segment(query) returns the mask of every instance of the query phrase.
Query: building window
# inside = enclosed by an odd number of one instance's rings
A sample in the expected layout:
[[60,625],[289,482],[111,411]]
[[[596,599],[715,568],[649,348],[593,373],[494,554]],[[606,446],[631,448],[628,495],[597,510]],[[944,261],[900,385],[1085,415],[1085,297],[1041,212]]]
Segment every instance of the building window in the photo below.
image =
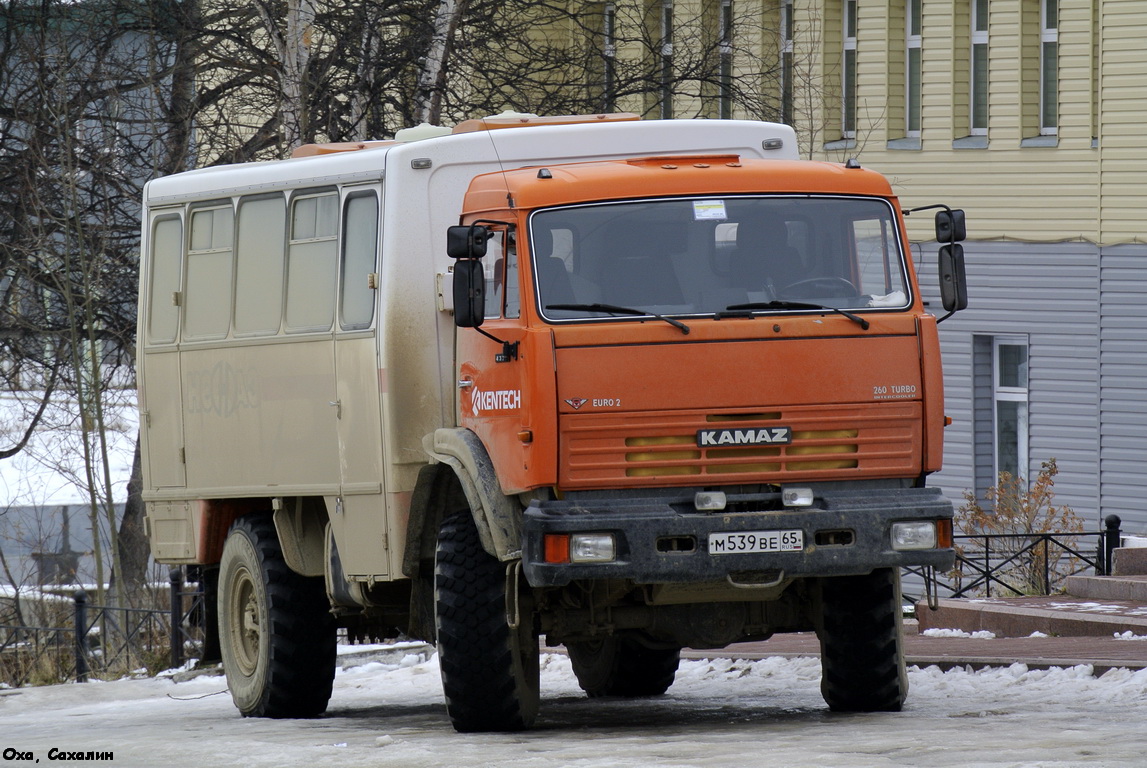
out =
[[993,386],[995,453],[995,478],[1004,471],[1015,477],[1026,477],[1028,472],[1028,348],[1026,340],[1006,337],[996,337],[993,342]]
[[723,119],[732,119],[733,115],[733,15],[732,0],[721,0],[719,19],[719,68],[719,117]]
[[673,0],[662,0],[660,18],[660,44],[659,48],[660,60],[660,119],[671,119],[673,115]]
[[908,0],[906,18],[906,61],[907,65],[906,78],[906,136],[911,137],[919,137],[921,128],[922,77],[922,0]]
[[1040,92],[1040,135],[1057,135],[1058,121],[1058,0],[1041,0]]
[[602,77],[603,97],[603,111],[610,112],[615,110],[616,90],[616,58],[617,54],[616,31],[617,12],[614,4],[610,3],[605,6],[603,14],[603,73]]
[[988,119],[988,86],[989,82],[988,37],[988,0],[973,0],[972,5],[971,32],[971,65],[970,72],[971,110],[970,131],[971,135],[987,135]]
[[794,118],[793,46],[794,26],[792,0],[783,0],[781,6],[781,21],[780,25],[781,33],[781,79],[782,101],[782,119],[785,124],[792,125]]
[[854,139],[856,135],[857,115],[857,0],[844,0],[843,9],[842,92],[842,134],[844,138]]

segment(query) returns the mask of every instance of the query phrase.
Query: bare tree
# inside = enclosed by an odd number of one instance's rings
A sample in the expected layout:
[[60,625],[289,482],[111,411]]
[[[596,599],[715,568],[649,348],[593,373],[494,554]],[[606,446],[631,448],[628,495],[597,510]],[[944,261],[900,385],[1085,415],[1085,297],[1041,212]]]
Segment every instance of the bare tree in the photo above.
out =
[[176,79],[172,65],[178,45],[168,29],[155,26],[171,8],[147,4],[13,2],[0,9],[4,38],[0,47],[0,227],[0,355],[10,363],[1,372],[9,389],[25,392],[32,416],[20,440],[3,448],[5,458],[25,449],[33,429],[66,429],[77,436],[77,463],[64,456],[49,457],[71,472],[88,497],[100,590],[107,570],[117,585],[117,601],[125,602],[125,581],[120,568],[109,437],[111,414],[105,409],[117,398],[126,401],[132,385],[140,198],[143,183],[158,171],[185,166],[188,152],[177,137],[188,137],[186,109],[177,120],[165,121],[165,111],[177,102],[160,100]]

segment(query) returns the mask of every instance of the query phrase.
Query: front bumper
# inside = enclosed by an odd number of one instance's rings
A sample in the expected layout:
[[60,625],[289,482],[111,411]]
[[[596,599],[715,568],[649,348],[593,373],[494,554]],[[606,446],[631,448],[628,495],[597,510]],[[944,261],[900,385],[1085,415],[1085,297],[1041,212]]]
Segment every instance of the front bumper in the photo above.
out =
[[[955,557],[953,548],[900,551],[892,549],[890,529],[895,521],[951,520],[953,504],[935,488],[829,491],[818,493],[812,507],[778,508],[779,493],[732,495],[725,510],[714,512],[697,511],[692,494],[650,498],[612,498],[533,502],[525,511],[523,533],[523,570],[531,587],[561,586],[576,580],[625,579],[641,584],[674,584],[723,581],[738,585],[775,583],[785,579],[866,574],[877,568],[909,566],[952,567]],[[616,560],[596,563],[548,563],[545,558],[546,534],[611,533],[616,540]],[[715,554],[709,551],[709,534],[802,530],[804,546],[800,551]]]

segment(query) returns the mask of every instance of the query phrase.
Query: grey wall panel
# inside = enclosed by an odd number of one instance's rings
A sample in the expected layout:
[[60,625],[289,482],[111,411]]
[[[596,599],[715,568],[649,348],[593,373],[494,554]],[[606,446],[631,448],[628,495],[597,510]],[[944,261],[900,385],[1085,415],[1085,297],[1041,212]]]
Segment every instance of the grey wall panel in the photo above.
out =
[[[1056,503],[1071,505],[1090,527],[1100,519],[1099,486],[1099,371],[1100,277],[1097,247],[1086,243],[1042,244],[973,241],[964,244],[969,287],[969,308],[940,325],[949,415],[964,427],[946,432],[945,469],[931,480],[959,502],[964,489],[975,488],[981,493],[993,481],[993,442],[991,402],[991,338],[1005,335],[1026,338],[1029,346],[1029,474],[1034,477],[1043,461],[1056,457],[1060,472],[1056,482]],[[923,292],[938,312],[933,243],[919,260]]]
[[1101,503],[1104,514],[1118,514],[1123,520],[1124,531],[1147,532],[1147,247],[1140,245],[1105,247],[1101,252],[1101,282],[1100,379],[1101,401],[1099,428],[1100,437]]

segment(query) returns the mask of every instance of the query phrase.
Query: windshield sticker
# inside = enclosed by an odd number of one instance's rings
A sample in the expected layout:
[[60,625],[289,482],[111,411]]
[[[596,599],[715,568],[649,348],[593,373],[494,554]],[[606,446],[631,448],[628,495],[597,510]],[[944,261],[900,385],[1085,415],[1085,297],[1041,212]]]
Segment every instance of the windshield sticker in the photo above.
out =
[[724,200],[693,200],[694,218],[697,221],[702,221],[711,220],[722,221],[728,218]]

